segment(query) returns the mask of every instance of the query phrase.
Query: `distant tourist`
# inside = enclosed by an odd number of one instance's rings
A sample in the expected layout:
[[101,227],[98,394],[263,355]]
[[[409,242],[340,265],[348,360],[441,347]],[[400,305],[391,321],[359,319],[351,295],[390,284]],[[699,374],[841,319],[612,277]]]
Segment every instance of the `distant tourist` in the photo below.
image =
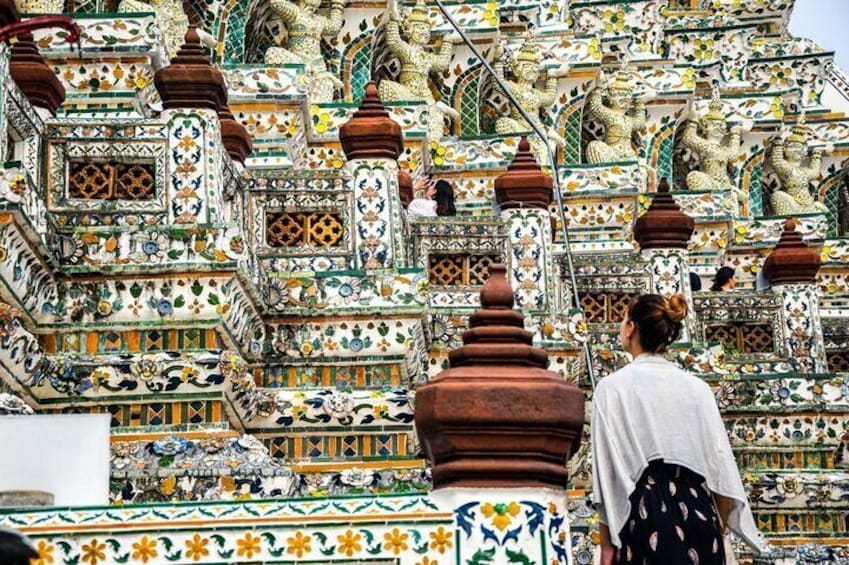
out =
[[435,182],[430,180],[425,177],[419,177],[414,184],[414,193],[415,197],[410,203],[407,208],[407,215],[408,219],[423,217],[437,217],[437,202],[433,199],[436,192]]
[[758,270],[756,277],[756,290],[759,291],[766,290],[771,288],[771,284],[764,274],[764,270],[762,268]]
[[715,276],[711,290],[716,292],[725,291],[730,291],[735,289],[737,284],[735,268],[725,266],[718,270]]
[[689,274],[689,278],[692,292],[697,292],[702,290],[702,284],[701,277],[697,274],[691,271]]
[[602,380],[594,392],[591,430],[592,452],[593,500],[601,517],[602,565],[664,565],[683,564],[718,565],[726,563],[725,524],[760,554],[763,549],[718,406],[708,384],[666,360],[662,355],[680,334],[688,308],[686,298],[680,294],[665,298],[659,295],[642,295],[632,302],[620,328],[620,342],[633,357],[633,362]]
[[453,187],[448,181],[442,180],[438,180],[435,185],[436,214],[441,217],[444,216],[455,216],[456,212]]
[[0,564],[5,565],[30,565],[31,561],[40,557],[37,551],[29,540],[17,532],[6,528],[0,528]]

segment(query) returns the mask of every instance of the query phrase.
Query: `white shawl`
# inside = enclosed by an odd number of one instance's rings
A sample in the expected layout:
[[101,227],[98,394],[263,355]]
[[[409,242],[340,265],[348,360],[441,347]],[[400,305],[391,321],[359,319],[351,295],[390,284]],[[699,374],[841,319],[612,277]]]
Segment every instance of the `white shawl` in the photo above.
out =
[[594,392],[591,435],[592,441],[593,500],[604,523],[608,525],[613,545],[620,547],[619,534],[631,511],[629,497],[651,460],[662,459],[667,463],[681,465],[704,477],[710,490],[734,501],[727,525],[756,551],[761,552],[763,548],[717,404],[709,386],[702,380],[682,370],[659,355],[641,354],[632,363],[602,380]]
[[416,198],[410,202],[407,208],[407,218],[426,217],[437,217],[436,209],[437,205],[436,201],[422,198]]

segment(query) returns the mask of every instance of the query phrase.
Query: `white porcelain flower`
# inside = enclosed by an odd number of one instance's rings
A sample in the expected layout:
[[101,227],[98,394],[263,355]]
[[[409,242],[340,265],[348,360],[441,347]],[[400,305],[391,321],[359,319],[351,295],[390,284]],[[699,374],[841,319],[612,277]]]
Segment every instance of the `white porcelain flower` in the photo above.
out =
[[324,399],[323,407],[326,413],[332,417],[342,420],[351,417],[355,404],[353,396],[347,393],[336,393]]
[[345,485],[358,488],[366,487],[372,484],[374,480],[374,472],[368,469],[351,468],[342,472],[340,476],[340,481]]

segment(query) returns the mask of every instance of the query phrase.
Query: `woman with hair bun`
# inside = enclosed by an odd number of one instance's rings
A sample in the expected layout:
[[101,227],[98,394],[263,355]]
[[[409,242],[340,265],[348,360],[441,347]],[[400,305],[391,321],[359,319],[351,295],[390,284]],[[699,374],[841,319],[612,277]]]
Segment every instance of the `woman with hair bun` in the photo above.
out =
[[592,417],[593,497],[601,519],[602,564],[669,565],[686,564],[717,565],[726,563],[724,536],[726,524],[760,554],[762,546],[718,407],[711,389],[704,381],[680,369],[661,356],[679,336],[688,310],[686,298],[679,294],[668,298],[658,295],[642,295],[632,302],[620,329],[620,342],[633,357],[632,363],[602,380],[594,392]]
[[736,272],[734,268],[726,266],[719,268],[716,274],[710,291],[719,292],[724,292],[734,290],[737,284],[736,276]]

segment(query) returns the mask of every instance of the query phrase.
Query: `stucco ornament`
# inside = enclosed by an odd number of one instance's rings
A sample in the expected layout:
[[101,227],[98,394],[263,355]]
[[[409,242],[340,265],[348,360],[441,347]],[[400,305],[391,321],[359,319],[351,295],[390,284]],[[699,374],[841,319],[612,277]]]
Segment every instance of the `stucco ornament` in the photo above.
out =
[[[808,142],[812,134],[805,121],[805,115],[803,111],[785,141],[782,135],[775,139],[772,146],[771,163],[781,182],[781,190],[777,190],[770,196],[774,213],[778,215],[787,215],[811,213],[827,213],[828,209],[825,204],[816,200],[809,191],[809,184],[820,176],[824,148],[814,148],[808,160]],[[808,165],[803,164],[807,158]]]
[[587,109],[591,118],[605,126],[604,139],[591,141],[586,149],[587,159],[590,164],[597,164],[638,159],[631,143],[632,134],[645,128],[647,122],[646,101],[644,97],[636,98],[633,114],[629,114],[634,88],[633,80],[624,69],[619,71],[609,83],[604,73],[600,70],[595,89],[588,95]]

